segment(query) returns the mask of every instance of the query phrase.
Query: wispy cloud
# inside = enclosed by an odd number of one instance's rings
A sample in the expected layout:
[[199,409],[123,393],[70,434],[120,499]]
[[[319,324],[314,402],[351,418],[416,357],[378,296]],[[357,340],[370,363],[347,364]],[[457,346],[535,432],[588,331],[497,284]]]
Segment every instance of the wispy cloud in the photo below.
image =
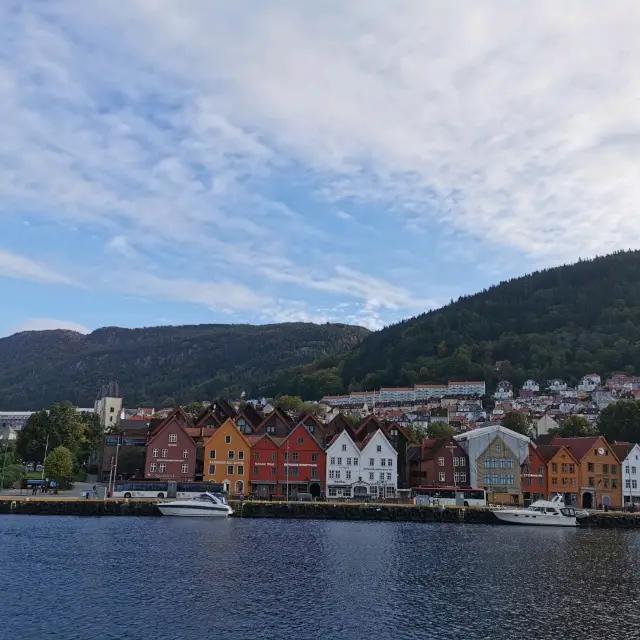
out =
[[25,256],[0,249],[0,277],[6,277],[47,284],[67,285],[78,286],[77,281],[70,277],[57,272],[44,263],[28,258]]
[[[202,1],[134,0],[127,2],[69,0],[63,3],[23,3],[20,12],[0,3],[0,220],[30,219],[25,235],[42,219],[96,234],[126,275],[100,283],[103,288],[148,298],[185,301],[263,318],[360,319],[373,327],[440,303],[435,286],[448,274],[444,263],[478,264],[494,279],[511,270],[550,264],[640,245],[640,186],[636,168],[640,153],[637,100],[640,89],[640,7],[636,2],[506,4],[499,2],[338,2],[218,3]],[[0,251],[0,274],[54,284],[73,284],[65,270]],[[355,244],[358,226],[382,222],[388,224],[372,246],[361,246],[335,259],[336,244]],[[405,264],[424,277],[404,278],[390,258],[390,247],[407,252]],[[78,271],[98,270],[103,256],[84,257]],[[359,307],[330,312],[345,300]],[[144,253],[144,274],[137,270]]]

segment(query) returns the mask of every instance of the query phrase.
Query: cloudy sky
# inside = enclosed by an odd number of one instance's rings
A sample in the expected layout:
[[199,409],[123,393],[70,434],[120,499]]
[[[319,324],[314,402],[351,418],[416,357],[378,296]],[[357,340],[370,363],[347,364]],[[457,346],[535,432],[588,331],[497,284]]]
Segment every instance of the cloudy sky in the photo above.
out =
[[0,333],[62,326],[84,331],[106,325],[134,326],[211,322],[344,321],[376,328],[530,270],[640,245],[640,5],[636,2],[430,2],[371,0],[239,1],[191,0],[5,0],[0,5]]

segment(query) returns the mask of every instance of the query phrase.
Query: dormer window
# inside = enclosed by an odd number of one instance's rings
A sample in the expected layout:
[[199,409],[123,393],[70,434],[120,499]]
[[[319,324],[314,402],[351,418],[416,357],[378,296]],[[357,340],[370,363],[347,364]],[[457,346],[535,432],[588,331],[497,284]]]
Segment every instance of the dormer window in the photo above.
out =
[[275,426],[267,426],[266,432],[269,434],[275,434]]

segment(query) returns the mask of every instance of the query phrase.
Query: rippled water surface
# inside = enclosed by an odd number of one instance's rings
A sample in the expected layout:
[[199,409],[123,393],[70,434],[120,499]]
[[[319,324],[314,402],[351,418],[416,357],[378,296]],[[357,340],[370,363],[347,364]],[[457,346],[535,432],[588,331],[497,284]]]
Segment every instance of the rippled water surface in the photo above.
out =
[[481,526],[264,520],[221,520],[166,518],[96,518],[9,516],[0,518],[0,637],[24,640],[73,639],[190,640],[262,638],[266,639],[465,638],[515,639],[524,638],[640,638],[639,588],[640,564],[640,532],[537,529]]

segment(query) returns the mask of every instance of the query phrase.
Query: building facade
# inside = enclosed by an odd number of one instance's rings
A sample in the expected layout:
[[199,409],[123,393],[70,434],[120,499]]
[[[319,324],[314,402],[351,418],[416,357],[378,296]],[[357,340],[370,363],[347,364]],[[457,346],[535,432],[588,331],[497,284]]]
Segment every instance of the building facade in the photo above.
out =
[[167,418],[155,428],[146,445],[145,478],[181,481],[193,481],[195,477],[197,448],[195,443],[185,430],[190,423],[189,419],[180,407],[171,412]]
[[326,454],[324,448],[304,423],[299,423],[284,440],[280,446],[279,458],[282,465],[279,475],[281,479],[281,494],[294,498],[299,494],[309,494],[313,497],[320,497],[324,491],[325,482]]
[[245,435],[241,433],[232,419],[228,419],[204,442],[204,456],[203,479],[223,485],[228,494],[243,495],[249,492],[251,446]]
[[624,505],[636,504],[640,504],[640,447],[638,444],[624,443],[617,443],[611,446],[621,461],[622,469],[623,501]]
[[260,498],[265,498],[277,495],[281,478],[278,473],[282,470],[279,464],[279,446],[283,439],[274,437],[266,433],[261,435],[251,435],[246,437],[251,445],[251,474],[250,478],[251,492]]
[[538,454],[544,461],[546,465],[548,481],[548,498],[551,499],[559,493],[563,495],[565,504],[577,507],[579,503],[580,467],[579,463],[568,448],[563,445],[542,445],[537,448]]
[[468,461],[466,453],[451,435],[437,439],[423,439],[419,445],[410,448],[408,459],[409,471],[408,475],[412,487],[471,487]]
[[537,447],[533,443],[529,443],[529,456],[521,467],[521,477],[523,500],[532,502],[539,499],[546,499],[548,494],[547,481],[547,462],[540,454]]

